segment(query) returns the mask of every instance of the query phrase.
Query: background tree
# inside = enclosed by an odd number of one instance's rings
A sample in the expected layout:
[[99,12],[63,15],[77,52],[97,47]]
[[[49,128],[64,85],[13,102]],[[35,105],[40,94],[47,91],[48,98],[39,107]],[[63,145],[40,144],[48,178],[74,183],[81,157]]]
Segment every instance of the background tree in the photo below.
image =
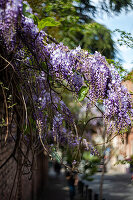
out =
[[128,10],[132,9],[132,0],[116,1],[100,1],[96,5],[95,2],[88,0],[82,0],[72,1],[68,0],[64,2],[65,1],[59,0],[60,1],[55,0],[49,1],[51,0],[39,1],[34,1],[28,0],[28,1],[33,9],[33,11],[37,13],[40,19],[47,17],[53,17],[62,24],[58,27],[49,27],[45,30],[59,41],[62,41],[63,43],[71,48],[73,48],[79,45],[83,48],[89,50],[92,54],[96,51],[100,52],[108,58],[114,59],[116,55],[116,49],[113,39],[112,41],[111,31],[104,26],[100,24],[95,22],[95,16],[102,12],[105,12],[109,14],[112,12],[118,14],[123,10],[129,11]]

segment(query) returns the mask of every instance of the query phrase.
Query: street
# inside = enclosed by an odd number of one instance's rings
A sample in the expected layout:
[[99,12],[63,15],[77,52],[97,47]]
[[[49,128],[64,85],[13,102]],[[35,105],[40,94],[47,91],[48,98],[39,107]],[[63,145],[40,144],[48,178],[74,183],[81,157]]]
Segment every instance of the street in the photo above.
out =
[[[103,198],[106,200],[133,200],[133,186],[131,183],[131,174],[110,173],[107,173],[104,175],[103,194]],[[54,168],[50,168],[49,173],[49,179],[47,187],[45,187],[39,200],[44,200],[42,199],[51,200],[55,199],[60,200],[68,200],[69,198],[69,191],[66,180],[64,175],[64,171],[59,177],[56,177],[56,175],[53,169]],[[99,187],[100,183],[101,173],[98,173],[92,177],[94,177],[94,180],[90,182],[84,180],[85,185],[89,185],[89,188],[91,188],[93,192],[93,197],[94,195],[94,193],[99,193]],[[80,199],[79,196],[80,195],[76,196],[75,200]]]
[[[131,183],[131,175],[129,174],[124,174],[110,173],[108,174],[109,173],[105,174],[103,188],[103,198],[105,198],[105,200],[133,200],[133,185]],[[89,185],[89,187],[93,189],[93,192],[98,193],[99,193],[99,185],[100,181],[101,173],[99,173],[94,176],[94,180],[91,182],[84,181],[84,183]]]

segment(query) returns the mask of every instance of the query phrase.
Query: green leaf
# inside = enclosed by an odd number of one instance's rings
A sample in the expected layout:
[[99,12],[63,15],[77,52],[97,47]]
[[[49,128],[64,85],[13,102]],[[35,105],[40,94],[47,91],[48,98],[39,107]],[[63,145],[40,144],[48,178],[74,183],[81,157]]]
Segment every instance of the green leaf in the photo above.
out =
[[29,7],[27,4],[23,3],[23,8],[22,12],[25,17],[26,15],[27,10]]
[[57,151],[56,150],[52,150],[54,151],[51,153],[53,159],[54,159],[60,163],[61,162],[61,158]]
[[11,108],[17,104],[18,103],[14,103],[13,105],[7,107],[10,108]]
[[39,20],[37,16],[35,15],[33,15],[33,19],[35,24],[38,25]]
[[6,87],[2,87],[3,89],[8,90],[10,89]]
[[30,17],[34,15],[26,11],[30,8],[29,7],[27,4],[23,3],[23,10],[22,11],[23,15],[29,18],[32,18]]
[[28,5],[23,3],[23,11],[22,12],[25,17],[33,19],[35,24],[38,25],[38,22],[39,20],[37,16],[28,12],[27,11],[29,7]]
[[78,96],[78,100],[81,101],[85,98],[88,92],[89,88],[85,86],[82,86],[79,91]]
[[46,27],[47,26],[56,26],[60,25],[60,22],[56,21],[55,20],[55,19],[51,17],[46,17],[48,18],[43,19],[38,22],[38,25],[39,31]]
[[47,62],[42,62],[41,64],[44,70],[47,71],[48,69],[46,63]]

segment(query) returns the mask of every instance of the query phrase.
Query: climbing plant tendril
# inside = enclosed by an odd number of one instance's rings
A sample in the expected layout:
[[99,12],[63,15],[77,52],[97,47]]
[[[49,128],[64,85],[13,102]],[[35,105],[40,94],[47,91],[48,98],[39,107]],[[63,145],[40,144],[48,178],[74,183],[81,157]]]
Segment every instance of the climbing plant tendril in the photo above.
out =
[[[131,107],[131,98],[126,88],[122,86],[120,77],[114,66],[108,64],[104,56],[97,52],[92,55],[79,47],[75,49],[70,49],[61,43],[53,42],[54,40],[45,33],[46,32],[40,29],[45,27],[34,14],[26,2],[23,3],[22,0],[1,0],[0,3],[0,73],[0,80],[3,85],[9,89],[5,91],[6,98],[11,97],[9,103],[3,95],[3,102],[7,102],[9,113],[13,113],[16,112],[20,117],[20,140],[24,138],[25,142],[26,143],[37,147],[37,140],[41,139],[43,146],[47,153],[53,152],[52,151],[54,143],[58,146],[67,144],[73,148],[78,148],[82,145],[93,153],[97,152],[92,147],[84,136],[80,137],[76,128],[75,121],[70,111],[63,101],[62,96],[62,91],[68,90],[71,93],[75,95],[77,99],[81,102],[85,99],[87,102],[87,108],[90,105],[96,106],[101,112],[104,123],[107,127],[107,132],[110,136],[114,132],[121,135],[125,133],[128,127],[131,127],[131,118],[133,115],[133,111]],[[104,109],[100,110],[98,106],[98,102],[102,103]],[[50,21],[50,23],[57,24],[54,22]],[[41,27],[37,26],[41,23]]]

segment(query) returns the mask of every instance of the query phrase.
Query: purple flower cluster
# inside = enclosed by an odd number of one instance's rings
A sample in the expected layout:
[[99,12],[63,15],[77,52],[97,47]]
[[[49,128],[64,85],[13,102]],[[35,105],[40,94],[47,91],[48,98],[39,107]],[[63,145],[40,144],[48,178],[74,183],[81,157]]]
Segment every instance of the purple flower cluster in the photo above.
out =
[[121,80],[119,75],[113,65],[109,65],[106,60],[101,54],[97,52],[93,55],[90,54],[86,51],[81,50],[79,47],[73,50],[69,50],[67,47],[62,44],[57,45],[53,44],[49,44],[47,47],[50,53],[50,57],[52,66],[51,72],[55,74],[56,78],[61,80],[65,80],[71,88],[76,88],[73,91],[79,92],[78,91],[85,82],[89,88],[88,95],[89,99],[89,103],[96,104],[98,100],[102,100],[103,102],[105,112],[103,118],[108,127],[108,133],[110,133],[114,130],[120,133],[125,133],[127,127],[131,127],[131,119],[130,119],[133,114],[131,107],[131,99],[129,94],[126,88],[121,85]]
[[108,132],[111,132],[111,134],[114,130],[114,128],[116,132],[122,133],[126,132],[128,127],[131,127],[131,118],[133,115],[133,110],[131,106],[131,101],[132,103],[131,97],[127,90],[121,83],[121,81],[118,73],[112,65],[110,69],[111,73],[111,82],[108,84],[107,97],[104,101],[105,112],[104,117],[105,121],[108,125]]
[[[69,137],[68,136],[71,131],[71,126],[73,126],[73,119],[71,113],[67,107],[57,94],[49,88],[49,84],[47,82],[46,74],[43,72],[41,72],[40,75],[36,75],[36,81],[34,86],[34,88],[32,84],[33,89],[32,93],[34,94],[33,99],[34,97],[34,103],[35,109],[36,111],[35,116],[37,123],[38,128],[43,135],[46,140],[51,140],[49,141],[59,143],[61,144],[68,143],[69,139],[72,142],[73,138],[71,133]],[[66,130],[65,123],[69,124],[68,128]]]
[[50,58],[52,67],[51,69],[52,73],[54,73],[57,79],[65,79],[73,90],[78,92],[82,85],[84,84],[83,77],[87,82],[89,86],[89,97],[91,101],[92,102],[96,102],[97,100],[106,98],[107,94],[108,85],[110,81],[111,77],[111,73],[107,62],[103,56],[101,56],[101,54],[97,52],[93,55],[90,54],[86,51],[81,50],[80,46],[73,50],[67,49],[69,48],[65,46],[61,43],[58,45],[52,43],[47,45],[48,50],[50,53]]
[[[103,117],[108,129],[109,134],[115,130],[120,133],[126,132],[126,127],[131,126],[131,117],[133,114],[131,107],[131,101],[130,96],[126,89],[121,85],[121,81],[119,75],[113,66],[109,65],[106,60],[101,54],[97,52],[93,55],[88,53],[88,51],[83,50],[79,47],[72,50],[60,43],[61,44],[50,43],[52,44],[46,44],[46,35],[44,31],[39,31],[37,25],[35,25],[33,20],[27,17],[22,14],[22,0],[8,0],[0,2],[0,36],[3,40],[6,46],[6,50],[10,53],[14,54],[14,63],[12,63],[18,67],[15,68],[20,77],[24,79],[25,83],[23,86],[25,90],[29,87],[32,93],[32,97],[35,111],[34,115],[38,126],[39,132],[43,133],[46,139],[49,137],[53,141],[62,143],[67,142],[71,145],[75,146],[79,144],[79,139],[74,135],[72,114],[56,92],[50,82],[49,77],[52,77],[52,82],[59,82],[61,83],[70,90],[77,95],[81,88],[84,86],[88,87],[88,94],[89,102],[94,105],[99,101],[103,102],[104,109],[104,113]],[[31,99],[29,97],[29,102],[27,101],[29,104]],[[26,71],[25,67],[28,66]]]
[[67,81],[67,86],[71,86],[70,87],[73,92],[78,92],[83,83],[81,75],[76,71],[77,69],[78,55],[76,58],[76,54],[78,54],[81,49],[78,47],[74,50],[70,50],[69,48],[65,46],[61,43],[57,45],[53,43],[47,45],[47,49],[50,54],[50,61],[51,65],[50,66],[51,74],[55,75],[57,80],[59,80],[63,81],[63,80]]
[[22,0],[2,0],[0,3],[0,36],[4,37],[3,38],[8,51],[8,53],[9,53],[14,50],[14,49],[16,45],[16,34],[19,21],[19,14],[21,17],[22,13]]

